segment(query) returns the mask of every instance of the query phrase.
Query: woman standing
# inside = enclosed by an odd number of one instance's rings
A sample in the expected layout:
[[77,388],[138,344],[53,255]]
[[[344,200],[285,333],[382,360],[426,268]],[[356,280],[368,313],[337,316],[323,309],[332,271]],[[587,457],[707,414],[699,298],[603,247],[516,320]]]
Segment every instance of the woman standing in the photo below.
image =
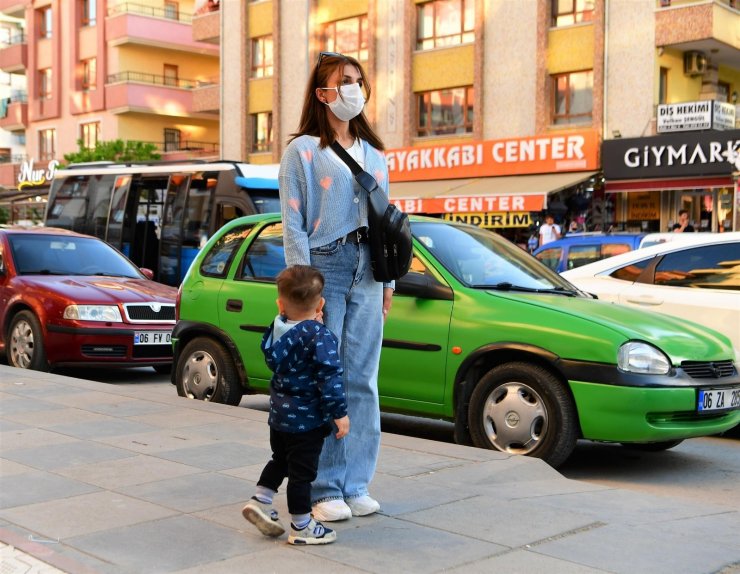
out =
[[380,188],[388,194],[388,174],[383,143],[371,128],[362,110],[371,91],[364,70],[356,59],[336,53],[322,52],[309,78],[300,123],[282,158],[279,175],[281,209],[283,218],[286,265],[311,264],[324,274],[324,323],[339,339],[349,417],[352,422],[352,432],[341,441],[329,435],[325,441],[320,460],[318,476],[312,487],[312,506],[314,517],[320,521],[333,521],[375,513],[381,505],[369,495],[368,486],[375,472],[380,442],[380,424],[377,378],[384,320],[391,306],[393,284],[380,284],[373,279],[367,235],[367,194],[355,181],[350,169],[329,146],[336,140],[376,180]]

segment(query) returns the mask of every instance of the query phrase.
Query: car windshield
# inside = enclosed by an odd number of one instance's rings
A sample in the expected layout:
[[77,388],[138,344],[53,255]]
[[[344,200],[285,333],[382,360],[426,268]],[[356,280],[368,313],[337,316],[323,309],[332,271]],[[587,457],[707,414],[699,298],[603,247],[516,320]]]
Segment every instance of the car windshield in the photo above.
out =
[[19,234],[8,236],[13,256],[19,275],[41,274],[46,275],[92,275],[143,278],[139,270],[114,249],[104,242],[93,238],[39,234]]
[[571,295],[579,293],[576,288],[516,245],[493,233],[473,226],[430,222],[413,222],[412,233],[459,281],[470,287],[503,290],[514,290],[530,292],[551,292]]

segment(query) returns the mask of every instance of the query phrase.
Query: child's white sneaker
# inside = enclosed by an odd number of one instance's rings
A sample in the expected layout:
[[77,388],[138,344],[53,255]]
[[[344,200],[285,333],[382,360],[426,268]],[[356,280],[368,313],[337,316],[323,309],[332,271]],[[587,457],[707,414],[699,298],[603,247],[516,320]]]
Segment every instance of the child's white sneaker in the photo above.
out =
[[336,532],[324,526],[319,522],[311,518],[308,524],[302,529],[296,529],[292,523],[288,541],[289,544],[298,545],[309,545],[328,544],[336,541]]
[[277,511],[268,504],[261,503],[254,497],[247,502],[242,511],[244,518],[256,526],[262,534],[272,537],[277,537],[281,535],[285,532],[285,528],[279,521]]

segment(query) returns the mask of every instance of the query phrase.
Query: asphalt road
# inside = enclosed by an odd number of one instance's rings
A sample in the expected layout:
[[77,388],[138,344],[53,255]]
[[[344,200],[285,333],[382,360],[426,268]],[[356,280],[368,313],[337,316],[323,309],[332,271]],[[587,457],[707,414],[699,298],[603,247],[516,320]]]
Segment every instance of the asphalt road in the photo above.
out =
[[[693,501],[700,500],[733,508],[740,508],[740,489],[737,484],[740,473],[740,426],[721,437],[705,437],[687,440],[670,450],[654,453],[637,451],[618,445],[579,441],[573,454],[559,470],[566,477],[596,484],[679,498]],[[59,372],[65,375],[119,385],[137,385],[143,393],[177,393],[167,375],[159,375],[149,368],[126,370],[70,369]],[[445,442],[453,442],[453,425],[448,422],[391,414],[382,414],[381,421],[383,431]],[[243,397],[240,407],[267,411],[268,399],[263,394]]]

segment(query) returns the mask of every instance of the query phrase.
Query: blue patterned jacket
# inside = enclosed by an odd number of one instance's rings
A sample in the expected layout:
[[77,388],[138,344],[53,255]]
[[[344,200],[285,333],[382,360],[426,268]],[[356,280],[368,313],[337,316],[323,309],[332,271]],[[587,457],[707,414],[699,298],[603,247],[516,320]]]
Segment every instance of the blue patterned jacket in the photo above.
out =
[[264,334],[261,346],[268,366],[274,373],[271,382],[269,425],[275,430],[292,433],[305,432],[316,428],[332,420],[344,417],[347,413],[345,394],[336,336],[320,322],[307,320],[294,325],[287,324],[279,315]]

